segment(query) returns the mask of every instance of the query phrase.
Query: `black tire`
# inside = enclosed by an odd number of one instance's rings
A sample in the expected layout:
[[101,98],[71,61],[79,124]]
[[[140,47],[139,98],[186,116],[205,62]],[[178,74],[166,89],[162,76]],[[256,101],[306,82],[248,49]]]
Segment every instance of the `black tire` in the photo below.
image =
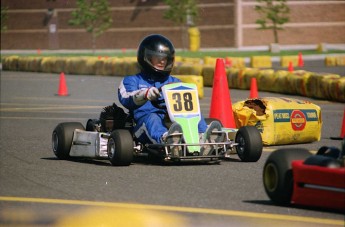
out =
[[263,173],[263,182],[266,193],[271,200],[275,203],[281,205],[286,205],[290,204],[291,198],[293,191],[293,178],[291,162],[294,160],[304,160],[312,154],[308,150],[301,148],[287,148],[277,150],[270,154],[268,158],[265,163]]
[[85,130],[84,126],[81,123],[77,122],[67,122],[65,123],[61,123],[56,126],[52,134],[52,147],[53,151],[57,158],[62,159],[69,159],[69,154],[72,143],[74,130],[77,129]]
[[122,129],[118,129],[113,131],[108,141],[108,156],[112,165],[117,166],[126,166],[130,165],[133,159],[134,146],[133,139],[131,133],[127,130]]
[[236,134],[235,141],[235,142],[239,144],[236,146],[236,150],[239,157],[243,162],[255,162],[259,160],[261,156],[263,148],[262,139],[261,135],[257,128],[253,126],[245,126],[240,128]]

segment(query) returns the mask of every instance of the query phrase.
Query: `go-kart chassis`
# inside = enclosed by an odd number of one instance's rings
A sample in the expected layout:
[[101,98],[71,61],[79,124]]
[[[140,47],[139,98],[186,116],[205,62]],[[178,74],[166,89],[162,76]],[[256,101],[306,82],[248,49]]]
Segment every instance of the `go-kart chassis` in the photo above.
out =
[[[228,133],[221,131],[215,131],[212,133],[225,134],[226,142],[215,142],[193,143],[189,143],[167,144],[148,144],[144,147],[151,153],[157,155],[163,156],[163,161],[170,161],[174,162],[175,161],[185,162],[194,161],[192,162],[199,161],[207,162],[212,161],[216,161],[222,158],[227,157],[231,154],[230,153],[237,144],[229,139]],[[191,146],[199,146],[201,147],[212,146],[213,151],[207,155],[203,155],[198,152],[189,152],[187,148]],[[177,147],[181,152],[177,155],[173,155],[171,151],[175,148],[173,147]],[[172,136],[181,134],[176,132],[176,134],[172,134]]]
[[[192,162],[201,161],[216,161],[225,157],[229,157],[230,153],[234,148],[238,144],[231,140],[230,139],[227,132],[223,131],[216,131],[213,133],[220,133],[225,134],[225,142],[208,142],[195,144],[193,143],[163,144],[147,144],[143,145],[139,143],[137,144],[133,143],[134,152],[134,156],[147,156],[150,154],[155,155],[162,158],[163,161],[172,162],[183,162],[194,161]],[[74,131],[70,154],[71,157],[86,157],[104,159],[108,159],[107,142],[110,136],[110,133],[86,131],[78,129]],[[203,155],[198,152],[191,153],[187,151],[189,146],[201,146],[199,147],[212,146],[213,151],[212,154],[207,155]],[[173,155],[171,151],[173,147],[177,147],[181,150],[180,155]],[[180,133],[175,133],[170,136],[177,136]]]

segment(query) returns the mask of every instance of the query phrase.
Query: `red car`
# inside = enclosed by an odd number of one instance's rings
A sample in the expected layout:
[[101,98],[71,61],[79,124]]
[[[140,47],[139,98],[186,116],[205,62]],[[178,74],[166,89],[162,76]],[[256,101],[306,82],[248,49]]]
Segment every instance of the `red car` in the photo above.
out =
[[335,147],[321,147],[318,151],[316,155],[312,155],[308,150],[299,148],[293,149],[279,149],[271,153],[264,166],[263,175],[263,181],[266,193],[273,202],[280,205],[285,205],[292,204],[336,210],[343,212],[345,211],[345,140],[344,138],[341,150]]

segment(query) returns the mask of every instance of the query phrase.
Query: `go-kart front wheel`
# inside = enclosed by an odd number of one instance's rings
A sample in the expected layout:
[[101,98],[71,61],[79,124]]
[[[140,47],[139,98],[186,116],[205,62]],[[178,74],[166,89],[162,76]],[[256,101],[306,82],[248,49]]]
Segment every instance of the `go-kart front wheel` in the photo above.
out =
[[128,130],[120,129],[119,129],[112,132],[108,141],[108,145],[107,149],[108,153],[108,156],[112,165],[117,166],[126,166],[130,165],[133,159],[134,146],[133,145],[133,139],[131,134]]
[[84,126],[81,123],[77,122],[67,122],[65,123],[61,123],[56,126],[52,134],[52,147],[53,151],[57,158],[62,159],[67,159],[70,157],[69,154],[71,148],[73,137],[74,130],[77,129],[85,130]]
[[268,196],[274,203],[282,205],[287,205],[290,203],[293,190],[293,179],[291,162],[294,160],[303,160],[311,155],[308,150],[300,148],[290,149],[281,149],[277,150],[270,154],[268,158],[265,163],[263,173],[263,182],[266,193]]
[[243,162],[255,162],[259,160],[261,156],[263,147],[261,134],[260,133],[256,127],[252,126],[245,126],[240,128],[236,134],[235,141],[235,142],[239,144],[236,146],[236,150],[239,157]]

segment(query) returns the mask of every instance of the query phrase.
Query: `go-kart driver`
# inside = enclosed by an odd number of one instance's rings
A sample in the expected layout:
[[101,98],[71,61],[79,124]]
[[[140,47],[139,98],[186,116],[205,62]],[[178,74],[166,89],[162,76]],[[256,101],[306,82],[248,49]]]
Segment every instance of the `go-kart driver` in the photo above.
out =
[[[137,57],[141,72],[135,75],[127,76],[124,78],[119,86],[118,93],[119,100],[122,105],[129,110],[133,117],[135,122],[134,130],[134,134],[138,141],[145,144],[148,143],[165,143],[168,134],[175,132],[182,132],[181,127],[176,123],[172,124],[169,130],[164,126],[164,119],[167,112],[165,109],[156,108],[150,101],[154,101],[161,97],[158,89],[167,83],[182,82],[178,79],[170,75],[174,64],[175,50],[173,45],[170,40],[163,36],[158,34],[154,34],[146,37],[142,40],[138,48]],[[203,116],[198,125],[198,133],[205,133],[207,126]]]

